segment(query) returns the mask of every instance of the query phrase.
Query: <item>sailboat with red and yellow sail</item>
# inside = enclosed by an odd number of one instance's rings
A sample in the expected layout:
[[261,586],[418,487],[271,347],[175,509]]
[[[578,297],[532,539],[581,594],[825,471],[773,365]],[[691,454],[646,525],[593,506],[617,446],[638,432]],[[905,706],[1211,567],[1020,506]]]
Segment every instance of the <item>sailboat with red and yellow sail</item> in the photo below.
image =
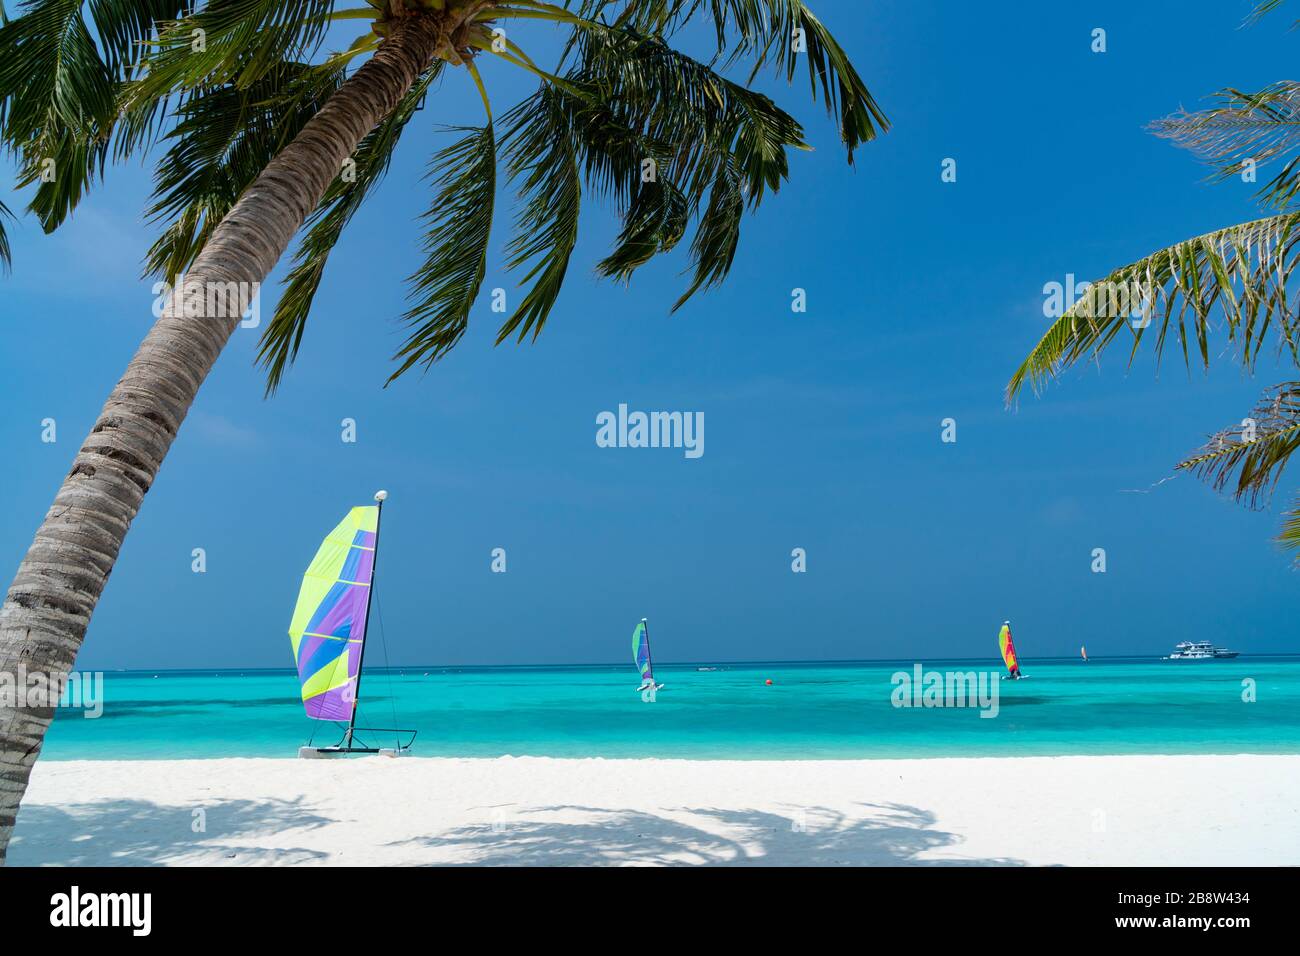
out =
[[1021,671],[1015,647],[1013,641],[1009,621],[1005,621],[1000,630],[998,638],[1000,652],[1008,671],[1007,677],[1011,679],[1019,679],[1024,676]]

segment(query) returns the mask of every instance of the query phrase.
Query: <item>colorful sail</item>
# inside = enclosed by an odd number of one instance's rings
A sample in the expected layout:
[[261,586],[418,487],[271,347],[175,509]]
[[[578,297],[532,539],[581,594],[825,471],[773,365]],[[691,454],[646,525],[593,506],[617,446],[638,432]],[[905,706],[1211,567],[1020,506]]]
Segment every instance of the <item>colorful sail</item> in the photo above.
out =
[[365,638],[368,600],[373,574],[379,510],[376,506],[354,507],[323,541],[304,577],[289,630],[307,715],[317,719],[345,721],[352,717],[363,642]]
[[1081,645],[1081,654],[1082,658],[1085,662],[1089,659],[1086,651],[1086,646]]
[[1001,628],[998,639],[1001,653],[1009,674],[1013,677],[1019,676],[1019,665],[1008,621]]
[[647,622],[643,619],[635,628],[632,640],[633,658],[644,682],[654,682],[648,635]]

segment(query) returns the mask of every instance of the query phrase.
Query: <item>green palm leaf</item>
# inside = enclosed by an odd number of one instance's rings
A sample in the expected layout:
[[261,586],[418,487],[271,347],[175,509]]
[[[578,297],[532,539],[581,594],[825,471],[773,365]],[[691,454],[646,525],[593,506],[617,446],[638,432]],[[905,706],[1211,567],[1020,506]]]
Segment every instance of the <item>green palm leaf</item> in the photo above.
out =
[[693,281],[687,290],[673,305],[673,311],[677,311],[697,290],[719,284],[726,276],[732,264],[738,244],[744,205],[740,173],[729,161],[719,168],[716,180],[710,192],[710,200],[691,246],[691,252],[694,269]]
[[170,225],[149,250],[145,271],[169,278],[182,274],[207,241],[210,234],[246,188],[292,136],[315,114],[343,80],[342,69],[283,62],[244,89],[230,84],[193,90],[174,111],[180,120],[165,139],[172,144],[157,166],[153,204],[146,213],[155,220],[171,220]]
[[82,0],[31,0],[22,6],[23,15],[0,28],[0,102],[4,102],[4,138],[11,148],[29,149],[37,156],[49,155],[48,144],[59,128],[95,133],[114,110],[113,82],[82,13]]
[[388,381],[395,379],[417,363],[430,366],[455,346],[466,330],[470,311],[485,274],[495,195],[496,142],[492,122],[470,131],[460,140],[436,154],[430,165],[429,176],[437,191],[429,209],[422,217],[428,228],[422,245],[427,257],[411,278],[414,305],[404,316],[412,328],[407,340],[395,357],[403,361]]
[[20,162],[18,186],[38,185],[30,207],[48,232],[55,228],[76,204],[90,179],[102,170],[105,154],[104,140],[114,115],[114,82],[83,16],[81,0],[33,0],[23,6],[23,15],[0,28],[0,115],[4,123],[4,141]]
[[[1155,134],[1191,151],[1204,161],[1217,167],[1219,178],[1240,174],[1252,160],[1258,167],[1294,151],[1300,144],[1300,83],[1287,81],[1274,84],[1258,93],[1246,93],[1233,89],[1224,90],[1215,95],[1220,104],[1204,111],[1177,113],[1157,121],[1150,126]],[[1300,171],[1294,158],[1261,191],[1261,198],[1270,205],[1282,206],[1293,200],[1300,189]]]
[[104,50],[109,68],[117,77],[135,72],[131,69],[142,61],[146,52],[144,45],[154,38],[158,25],[173,20],[185,10],[187,3],[175,0],[90,0],[89,8],[100,46]]
[[531,332],[534,340],[541,331],[560,291],[577,238],[582,189],[577,146],[562,101],[563,94],[545,86],[540,92],[510,112],[503,120],[502,146],[510,177],[520,182],[524,204],[517,219],[515,236],[507,245],[510,269],[528,267],[522,282],[534,282],[521,303],[497,333],[498,344],[517,331],[519,343]]
[[[660,170],[669,170],[678,144],[657,138],[659,133],[643,133],[640,123],[627,112],[627,100],[617,103],[602,94],[600,86],[572,74],[566,79],[567,89],[556,89],[552,107],[563,115],[574,141],[584,182],[593,196],[610,202],[621,215],[628,211],[642,184],[642,165],[645,160],[654,160]],[[526,100],[519,108],[528,109],[535,105]]]
[[[1268,503],[1290,458],[1300,447],[1300,382],[1293,381],[1280,384],[1266,392],[1250,415],[1240,424],[1213,434],[1200,451],[1179,464],[1178,468],[1194,474],[1220,491],[1228,490],[1235,499],[1253,508],[1260,508]],[[1286,513],[1277,541],[1287,549],[1300,549],[1300,498]]]
[[1194,474],[1221,492],[1232,485],[1231,496],[1255,509],[1265,505],[1278,482],[1288,460],[1300,445],[1300,382],[1286,382],[1269,390],[1246,419],[1239,425],[1224,429],[1211,436],[1201,451],[1178,464],[1178,468]]
[[719,168],[730,154],[745,177],[747,194],[754,205],[760,202],[766,188],[776,190],[788,174],[787,147],[807,149],[800,124],[768,98],[722,76],[709,67],[669,47],[661,38],[640,35],[626,28],[617,30],[594,27],[582,30],[578,39],[579,65],[566,78],[591,100],[610,103],[614,122],[657,144],[674,144],[671,160],[674,179],[696,206],[714,182]]
[[632,273],[655,255],[670,251],[683,236],[689,224],[690,208],[688,199],[675,184],[665,177],[656,182],[643,183],[636,191],[625,217],[615,250],[596,265],[599,274],[626,282],[630,281]]
[[[1296,357],[1295,312],[1288,295],[1288,284],[1297,263],[1297,243],[1300,239],[1300,213],[1288,213],[1233,226],[1178,243],[1115,271],[1087,291],[1046,333],[1013,375],[1005,391],[1008,404],[1013,403],[1027,383],[1037,391],[1067,367],[1080,360],[1096,358],[1117,336],[1130,344],[1130,361],[1146,336],[1155,334],[1154,350],[1158,363],[1171,336],[1175,339],[1186,365],[1191,368],[1193,343],[1201,365],[1208,368],[1212,317],[1217,306],[1228,341],[1237,347],[1242,365],[1250,370],[1266,340],[1269,326],[1276,321],[1279,344]],[[1137,320],[1123,305],[1146,304]]]
[[[699,232],[691,247],[694,280],[673,308],[679,308],[694,292],[722,281],[734,258],[744,206],[757,207],[768,190],[776,191],[788,176],[787,148],[806,148],[799,123],[764,96],[726,79],[707,66],[669,47],[660,37],[636,33],[630,26],[583,25],[575,42],[578,58],[567,74],[509,116],[535,132],[538,142],[551,142],[563,190],[535,197],[543,204],[564,200],[575,222],[580,185],[563,158],[572,147],[582,174],[598,195],[613,199],[624,220],[615,250],[597,265],[597,272],[625,281],[652,256],[670,251],[684,235],[693,216],[700,216]],[[511,264],[516,266],[546,250],[558,250],[547,262],[543,281],[525,303],[530,312],[516,314],[503,330],[503,338],[521,323],[536,335],[554,301],[576,234],[561,227],[542,232],[539,224],[568,222],[562,209],[552,207],[521,226],[521,234],[531,238],[530,254]],[[654,178],[644,179],[642,165],[649,158],[656,166]],[[516,130],[510,126],[502,142],[513,148]]]
[[268,371],[267,394],[277,389],[288,367],[295,359],[304,333],[311,306],[330,254],[348,223],[363,203],[370,190],[383,179],[402,132],[432,83],[443,71],[442,61],[434,64],[404,97],[395,110],[373,131],[363,139],[354,155],[355,178],[350,180],[340,175],[331,185],[309,220],[294,257],[294,265],[284,281],[285,286],[272,319],[262,337],[258,359]]
[[10,270],[12,263],[12,252],[5,226],[5,219],[13,220],[14,216],[4,203],[0,201],[0,264],[6,273]]
[[1261,19],[1269,13],[1281,6],[1286,0],[1257,0],[1256,6],[1252,10],[1245,20],[1245,25],[1249,25]]
[[1300,549],[1300,498],[1298,498],[1292,508],[1285,513],[1282,528],[1276,539],[1281,546],[1289,550]]
[[79,0],[30,0],[21,7],[22,15],[0,27],[0,123],[3,127],[3,141],[20,162],[18,186],[37,185],[30,207],[48,233],[62,223],[104,168],[109,140],[118,116],[116,92],[136,63],[140,45],[153,34],[156,23],[177,13],[182,4],[157,0],[94,0],[89,6],[93,35]]
[[[803,58],[814,100],[820,95],[837,122],[851,164],[857,147],[889,129],[889,123],[848,57],[831,33],[801,0],[629,0],[616,22],[618,26],[629,26],[639,32],[659,35],[673,32],[701,13],[707,13],[713,24],[718,54],[728,53],[728,63],[748,55],[755,58],[751,79],[768,64],[792,81]],[[612,0],[584,0],[579,9],[583,16],[592,19],[614,5]],[[802,38],[804,49],[796,49],[795,37]]]
[[148,74],[132,89],[132,102],[154,99],[175,91],[228,83],[246,89],[285,61],[310,61],[318,50],[328,27],[334,0],[212,0],[190,15],[165,25],[148,60]]

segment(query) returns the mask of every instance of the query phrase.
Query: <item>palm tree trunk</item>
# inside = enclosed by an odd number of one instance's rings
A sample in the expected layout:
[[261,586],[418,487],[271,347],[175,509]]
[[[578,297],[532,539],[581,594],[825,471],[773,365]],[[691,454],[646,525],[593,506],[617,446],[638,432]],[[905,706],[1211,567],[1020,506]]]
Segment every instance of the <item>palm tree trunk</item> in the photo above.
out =
[[[211,236],[164,315],[154,325],[111,394],[74,462],[22,563],[0,610],[0,677],[22,686],[24,674],[41,674],[60,683],[71,669],[90,619],[129,528],[197,392],[235,328],[244,305],[217,310],[210,289],[252,289],[264,279],[357,145],[395,106],[433,59],[441,39],[437,26],[422,17],[400,19],[371,59],[346,81],[245,192]],[[55,709],[46,703],[8,699],[0,686],[0,864],[4,858],[21,799]]]

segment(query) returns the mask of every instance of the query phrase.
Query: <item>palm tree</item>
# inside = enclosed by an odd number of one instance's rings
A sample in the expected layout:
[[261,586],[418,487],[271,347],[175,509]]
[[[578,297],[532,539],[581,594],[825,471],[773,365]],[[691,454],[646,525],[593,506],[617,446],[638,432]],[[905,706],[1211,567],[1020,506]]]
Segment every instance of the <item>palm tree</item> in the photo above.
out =
[[[254,293],[305,222],[306,228],[259,352],[273,392],[295,356],[329,252],[371,188],[382,179],[404,127],[440,74],[462,67],[483,100],[484,125],[454,131],[456,139],[430,159],[432,198],[424,217],[423,261],[411,279],[408,333],[392,376],[435,363],[460,341],[484,276],[499,166],[520,191],[520,207],[506,257],[528,288],[496,340],[537,338],[560,291],[575,246],[583,190],[610,204],[622,222],[617,242],[597,271],[626,282],[640,265],[673,249],[692,227],[690,283],[675,305],[725,278],[735,255],[742,219],[788,178],[788,148],[807,149],[800,124],[765,95],[724,76],[725,66],[748,60],[752,77],[768,66],[792,79],[801,68],[835,120],[848,155],[889,125],[844,51],[802,0],[573,0],[562,6],[537,0],[368,0],[365,6],[335,11],[332,0],[210,0],[202,6],[164,0],[97,0],[84,12],[81,0],[29,0],[0,29],[0,137],[19,164],[21,185],[36,187],[29,208],[48,232],[58,227],[113,161],[165,143],[150,213],[165,227],[148,254],[148,272],[185,277],[112,392],[36,535],[0,610],[0,672],[68,673],[131,522],[200,387]],[[53,709],[0,705],[0,862]],[[497,115],[475,63],[487,53],[536,75],[538,91]],[[568,28],[567,44],[556,68],[546,71],[516,42],[515,27],[537,20]],[[696,18],[710,22],[717,55],[700,63],[669,43],[684,24]],[[357,23],[359,36],[343,51],[322,56],[327,29]],[[9,261],[3,210],[0,214],[0,260]]]
[[[1177,113],[1152,123],[1152,130],[1214,166],[1216,180],[1240,175],[1252,182],[1257,168],[1271,162],[1281,163],[1278,173],[1259,190],[1258,199],[1270,215],[1190,238],[1117,269],[1085,291],[1048,330],[1010,379],[1006,392],[1007,405],[1013,405],[1027,384],[1037,392],[1066,368],[1082,360],[1094,360],[1114,341],[1128,342],[1130,363],[1145,339],[1154,335],[1153,350],[1158,364],[1168,343],[1175,342],[1187,367],[1210,365],[1211,337],[1224,332],[1230,352],[1251,373],[1268,342],[1300,365],[1300,321],[1287,287],[1300,255],[1300,83],[1280,82],[1253,94],[1227,88],[1215,95],[1216,105],[1203,111]],[[1239,424],[1212,433],[1204,447],[1177,464],[1175,469],[1190,472],[1252,507],[1265,506],[1290,456],[1300,445],[1300,381],[1287,381],[1266,390],[1256,407]],[[1288,548],[1300,548],[1300,503],[1286,513],[1279,541]],[[1247,23],[1280,6],[1284,0],[1264,0],[1256,6]]]

